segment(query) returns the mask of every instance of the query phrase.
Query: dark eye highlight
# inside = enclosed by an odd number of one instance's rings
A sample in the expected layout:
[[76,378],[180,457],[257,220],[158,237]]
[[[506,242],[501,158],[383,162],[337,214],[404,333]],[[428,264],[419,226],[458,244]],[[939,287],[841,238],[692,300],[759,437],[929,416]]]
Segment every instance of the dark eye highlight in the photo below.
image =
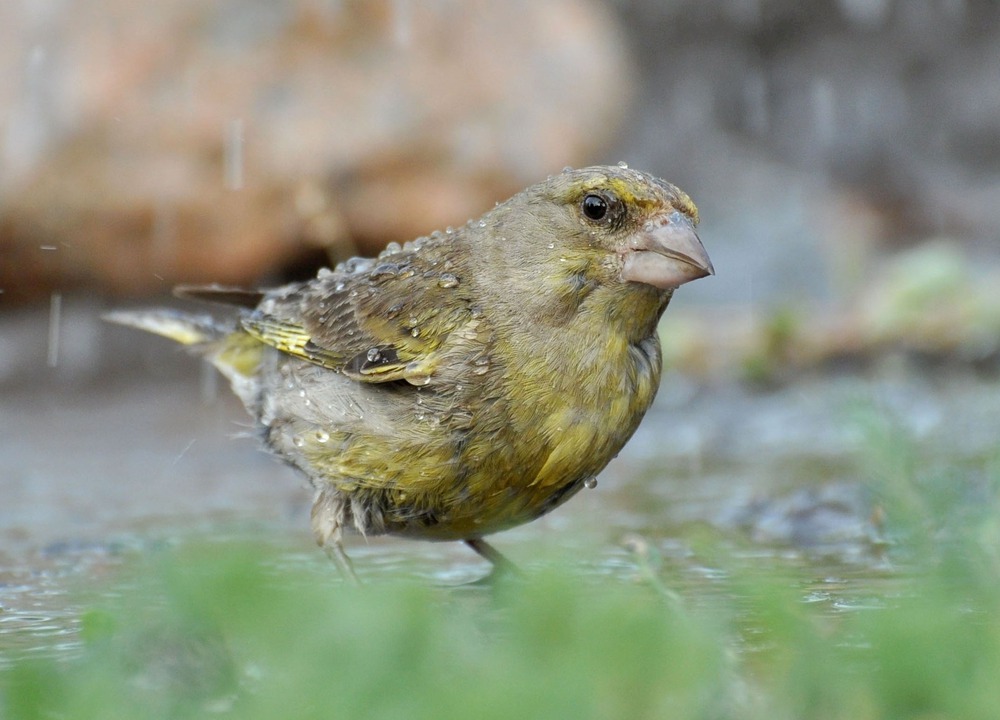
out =
[[609,209],[609,203],[605,198],[597,194],[592,193],[584,196],[581,206],[583,214],[589,219],[593,221],[598,221],[602,220],[607,216]]

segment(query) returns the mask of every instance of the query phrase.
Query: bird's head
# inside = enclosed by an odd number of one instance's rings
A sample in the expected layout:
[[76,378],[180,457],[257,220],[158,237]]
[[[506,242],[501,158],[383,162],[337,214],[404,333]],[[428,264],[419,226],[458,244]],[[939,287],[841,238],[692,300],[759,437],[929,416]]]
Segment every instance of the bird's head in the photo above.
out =
[[594,167],[578,170],[568,170],[535,187],[535,205],[543,216],[548,205],[552,216],[547,232],[562,240],[557,246],[570,262],[570,256],[589,257],[601,270],[591,269],[606,283],[642,283],[661,290],[671,290],[685,283],[714,273],[714,268],[695,230],[699,213],[688,195],[673,185],[650,175],[624,167]]
[[574,170],[568,169],[520,192],[473,224],[477,256],[483,260],[482,272],[489,277],[488,290],[499,303],[515,305],[537,317],[557,324],[574,315],[580,307],[603,308],[602,315],[637,313],[636,321],[643,325],[662,312],[675,287],[714,273],[713,266],[694,229],[699,217],[695,205],[685,193],[673,185],[642,172],[619,166],[600,166]]

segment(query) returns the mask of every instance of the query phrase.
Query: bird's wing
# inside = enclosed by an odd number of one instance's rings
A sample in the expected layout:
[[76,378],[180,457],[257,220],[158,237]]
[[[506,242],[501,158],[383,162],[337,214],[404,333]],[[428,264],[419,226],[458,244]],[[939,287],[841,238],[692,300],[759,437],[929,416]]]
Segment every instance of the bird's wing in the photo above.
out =
[[359,271],[325,273],[311,281],[285,287],[267,294],[256,310],[242,319],[243,328],[259,340],[284,352],[328,368],[338,370],[357,380],[374,383],[401,380],[423,385],[435,369],[440,352],[452,332],[466,323],[472,313],[471,304],[457,275],[447,270],[449,263],[434,262],[416,254],[404,254],[390,262],[371,261]]

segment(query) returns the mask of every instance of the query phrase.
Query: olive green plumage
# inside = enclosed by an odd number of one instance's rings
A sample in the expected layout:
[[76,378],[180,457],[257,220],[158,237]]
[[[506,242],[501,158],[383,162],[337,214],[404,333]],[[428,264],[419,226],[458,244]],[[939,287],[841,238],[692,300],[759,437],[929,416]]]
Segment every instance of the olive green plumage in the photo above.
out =
[[224,373],[259,424],[268,447],[307,475],[316,490],[312,524],[318,541],[346,566],[339,536],[346,526],[367,534],[389,533],[431,539],[463,539],[483,553],[482,536],[531,520],[565,501],[605,467],[631,436],[657,391],[661,364],[657,322],[677,285],[713,272],[693,228],[698,213],[688,197],[672,185],[625,167],[596,167],[562,173],[511,198],[464,227],[388,248],[377,259],[353,259],[308,281],[260,293],[217,288],[180,288],[179,295],[246,305],[230,325],[169,313],[116,313],[111,319],[151,330],[198,347]]

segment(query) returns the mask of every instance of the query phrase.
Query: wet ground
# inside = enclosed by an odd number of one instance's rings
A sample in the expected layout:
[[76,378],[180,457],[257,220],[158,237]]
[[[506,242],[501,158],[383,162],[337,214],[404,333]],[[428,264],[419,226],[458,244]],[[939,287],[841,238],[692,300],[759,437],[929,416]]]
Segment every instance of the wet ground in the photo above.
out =
[[[779,556],[807,571],[816,582],[802,589],[803,599],[841,610],[878,604],[877,589],[887,576],[879,506],[860,460],[870,448],[871,418],[899,428],[920,445],[960,462],[995,453],[1000,382],[965,372],[932,371],[889,359],[859,374],[818,374],[782,387],[759,391],[733,380],[695,381],[668,371],[656,403],[630,444],[599,478],[599,484],[543,520],[495,537],[495,544],[518,563],[530,567],[540,548],[558,547],[579,560],[581,572],[636,576],[634,549],[654,564],[661,562],[674,590],[711,602],[714,572],[692,549],[692,538],[706,531],[724,539],[738,563]],[[71,331],[87,337],[80,323],[97,335],[83,360],[64,348],[64,362],[48,368],[43,334],[7,322],[7,337],[31,342],[37,367],[8,369],[0,399],[0,650],[62,655],[76,652],[81,611],[112,582],[125,560],[195,536],[271,543],[288,564],[324,565],[327,559],[313,546],[308,525],[309,492],[295,473],[256,448],[241,407],[201,364],[155,339],[106,332],[88,310]],[[405,575],[443,584],[468,582],[485,573],[484,563],[461,545],[353,538],[348,547],[362,576]]]

